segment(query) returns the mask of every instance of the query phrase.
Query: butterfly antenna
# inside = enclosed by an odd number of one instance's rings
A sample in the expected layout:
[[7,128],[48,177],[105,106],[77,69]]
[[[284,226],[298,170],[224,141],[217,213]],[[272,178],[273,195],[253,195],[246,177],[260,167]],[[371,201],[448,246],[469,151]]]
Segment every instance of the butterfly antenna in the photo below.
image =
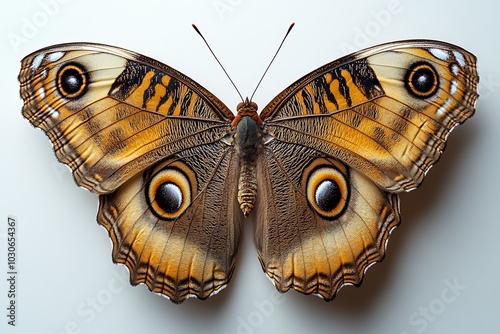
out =
[[250,98],[250,101],[252,101],[252,99],[255,93],[260,85],[262,81],[276,57],[285,41],[291,30],[294,27],[295,23],[293,22],[289,27],[283,39],[273,57],[270,62],[259,81]]
[[203,40],[214,57],[222,69],[233,86],[237,92],[242,101],[243,103],[244,101],[244,100],[240,92],[235,84],[220,61],[219,60],[210,46],[207,41],[202,34],[195,24],[192,24],[192,26],[195,30],[200,36]]

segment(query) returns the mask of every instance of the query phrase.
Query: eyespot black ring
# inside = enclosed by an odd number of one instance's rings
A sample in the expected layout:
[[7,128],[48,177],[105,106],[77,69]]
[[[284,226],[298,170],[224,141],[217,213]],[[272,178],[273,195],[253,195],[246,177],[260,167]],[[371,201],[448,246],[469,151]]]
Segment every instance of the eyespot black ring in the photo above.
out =
[[57,89],[60,94],[64,97],[69,99],[73,99],[78,98],[84,95],[87,89],[89,81],[88,74],[87,70],[80,64],[75,63],[67,64],[60,68],[57,74]]
[[306,196],[310,206],[322,217],[329,220],[334,220],[344,213],[348,205],[350,194],[350,188],[348,179],[340,170],[331,165],[319,165],[311,171],[307,177],[306,190]]
[[189,207],[196,197],[197,191],[197,180],[196,173],[187,164],[180,160],[170,160],[160,164],[155,168],[149,172],[145,173],[145,193],[146,201],[152,213],[159,218],[163,220],[172,221],[180,217]]
[[430,64],[426,62],[417,62],[412,65],[408,70],[405,77],[404,81],[406,89],[413,95],[419,98],[428,98],[434,95],[438,91],[439,87],[439,78],[438,73],[434,67]]

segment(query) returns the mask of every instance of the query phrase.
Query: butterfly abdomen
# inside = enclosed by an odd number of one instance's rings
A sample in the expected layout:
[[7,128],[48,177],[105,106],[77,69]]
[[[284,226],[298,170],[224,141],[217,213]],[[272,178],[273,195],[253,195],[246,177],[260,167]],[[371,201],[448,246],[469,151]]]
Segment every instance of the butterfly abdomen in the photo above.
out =
[[257,195],[256,169],[255,162],[254,164],[242,162],[244,163],[240,163],[240,174],[238,184],[238,201],[241,209],[245,217],[249,215],[253,209],[255,200]]
[[250,116],[243,116],[236,125],[235,140],[236,147],[239,157],[239,168],[238,193],[238,201],[240,205],[240,208],[246,218],[250,214],[253,209],[257,193],[256,157],[257,158],[260,147],[261,133],[260,127],[257,122]]

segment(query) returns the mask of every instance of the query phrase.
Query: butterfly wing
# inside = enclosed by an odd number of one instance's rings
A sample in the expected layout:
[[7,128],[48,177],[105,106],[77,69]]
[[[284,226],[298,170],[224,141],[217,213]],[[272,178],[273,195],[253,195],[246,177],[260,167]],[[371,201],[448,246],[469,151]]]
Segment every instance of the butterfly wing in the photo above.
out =
[[398,195],[384,191],[363,174],[335,159],[322,155],[316,150],[274,140],[268,144],[264,152],[266,159],[258,164],[258,175],[269,175],[258,179],[259,197],[257,204],[257,225],[255,238],[260,261],[266,273],[273,281],[278,289],[283,292],[292,288],[307,294],[313,293],[321,296],[327,300],[333,299],[337,291],[345,284],[360,284],[366,268],[372,263],[383,260],[386,242],[393,228],[400,224]]
[[236,196],[237,170],[234,148],[229,142],[222,140],[230,131],[233,115],[226,106],[198,84],[179,72],[150,58],[122,49],[103,45],[77,43],[55,46],[38,51],[24,58],[19,78],[21,85],[21,95],[24,100],[23,114],[33,125],[42,129],[52,141],[57,158],[71,167],[77,184],[101,195],[98,220],[108,231],[113,242],[113,261],[128,265],[132,284],[144,283],[153,291],[164,294],[177,303],[191,296],[206,298],[226,285],[231,276],[239,234],[239,224],[232,201]]
[[473,115],[477,91],[478,78],[475,65],[476,59],[472,54],[456,46],[441,42],[425,41],[403,41],[379,46],[356,53],[326,65],[299,80],[284,91],[263,109],[261,117],[265,122],[265,131],[275,139],[314,148],[321,152],[338,158],[368,176],[380,186],[390,191],[412,190],[421,183],[428,169],[439,159],[449,133],[453,128]]
[[429,41],[402,41],[374,47],[354,54],[328,64],[303,77],[279,94],[263,111],[264,131],[269,137],[262,154],[268,158],[259,160],[259,180],[260,198],[257,209],[256,241],[262,266],[281,292],[292,288],[305,293],[317,293],[327,300],[333,299],[340,287],[346,284],[359,285],[367,268],[384,257],[386,243],[391,230],[399,223],[399,214],[397,192],[414,189],[421,183],[427,171],[440,157],[450,130],[473,115],[478,79],[474,56],[461,48],[446,43]]
[[57,158],[72,168],[76,184],[98,193],[106,193],[113,190],[137,173],[166,157],[193,146],[218,141],[228,133],[233,115],[225,105],[198,84],[179,72],[150,58],[119,48],[96,44],[75,43],[54,46],[37,51],[23,59],[19,77],[21,88],[20,94],[24,101],[23,114],[33,125],[42,129],[52,141]]
[[131,284],[145,283],[152,291],[168,296],[173,302],[181,302],[193,295],[204,300],[226,286],[230,279],[234,268],[234,260],[240,234],[239,213],[236,196],[237,186],[237,156],[232,148],[223,142],[198,146],[188,149],[157,164],[132,178],[112,193],[100,196],[98,220],[108,231],[113,244],[113,261],[126,264],[130,271]]

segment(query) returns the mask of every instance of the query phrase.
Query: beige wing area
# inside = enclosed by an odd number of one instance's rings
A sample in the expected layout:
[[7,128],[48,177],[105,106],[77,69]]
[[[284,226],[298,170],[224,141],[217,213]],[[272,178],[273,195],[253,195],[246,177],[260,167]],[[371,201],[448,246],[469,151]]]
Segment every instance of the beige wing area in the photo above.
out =
[[256,241],[260,261],[264,270],[280,291],[284,292],[292,288],[306,294],[318,294],[326,300],[332,300],[340,288],[346,284],[359,285],[363,279],[366,269],[372,264],[383,259],[388,238],[393,228],[399,224],[399,201],[397,195],[385,192],[368,178],[335,159],[323,157],[313,150],[298,146],[288,144],[274,140],[267,145],[263,153],[267,159],[260,159],[258,165],[259,194],[256,212],[257,216]]
[[233,150],[221,142],[189,149],[177,156],[168,159],[132,178],[111,194],[101,195],[98,220],[108,231],[113,244],[113,260],[118,263],[123,263],[129,268],[132,284],[145,283],[151,291],[163,294],[178,303],[192,296],[205,299],[222,289],[229,281],[234,268],[234,260],[240,233],[238,202],[236,198],[237,184],[237,157]]
[[220,101],[194,81],[173,69],[150,58],[122,49],[104,45],[75,43],[55,46],[40,50],[23,59],[19,78],[21,89],[20,94],[24,101],[23,114],[34,126],[43,130],[52,141],[57,158],[71,168],[77,184],[97,193],[106,193],[112,191],[134,175],[164,158],[187,148],[219,140],[228,133],[233,115]]

